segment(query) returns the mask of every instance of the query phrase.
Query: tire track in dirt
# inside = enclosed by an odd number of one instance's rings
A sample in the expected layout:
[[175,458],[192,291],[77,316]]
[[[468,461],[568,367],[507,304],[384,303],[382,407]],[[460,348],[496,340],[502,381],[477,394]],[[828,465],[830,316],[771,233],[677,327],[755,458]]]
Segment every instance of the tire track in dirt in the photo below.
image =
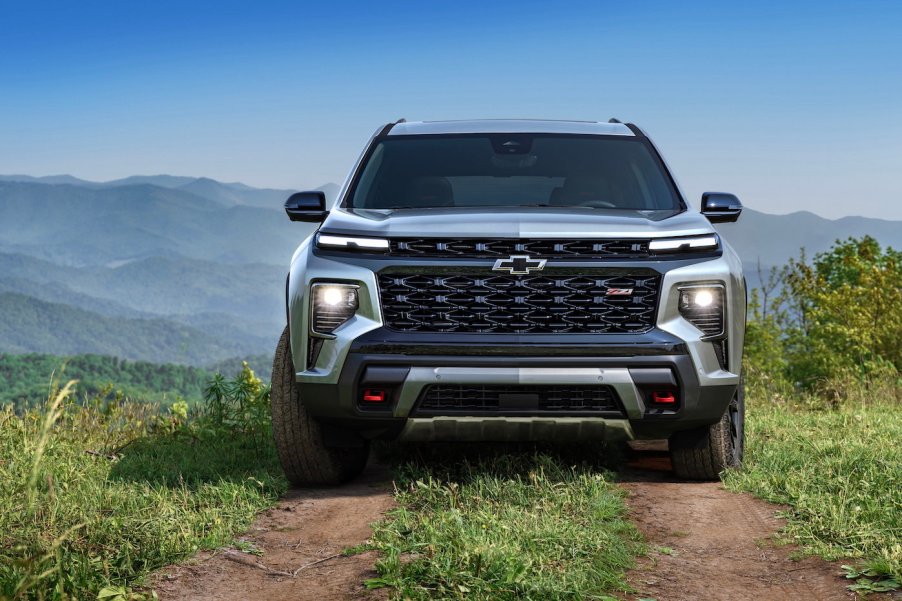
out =
[[339,554],[343,549],[364,543],[372,533],[368,525],[379,520],[393,505],[389,471],[383,466],[370,465],[359,478],[344,486],[325,489],[292,490],[273,508],[261,514],[241,540],[252,544],[264,553],[259,557],[234,551],[214,553],[204,552],[188,562],[160,570],[151,584],[163,601],[176,600],[233,601],[280,599],[307,600],[385,599],[385,591],[366,591],[362,582],[377,575],[373,572],[374,554],[368,553],[347,557]]
[[[653,598],[658,601],[691,600],[849,600],[857,597],[845,588],[846,582],[838,576],[839,566],[816,558],[808,558],[797,561],[789,559],[794,547],[774,545],[773,537],[783,524],[774,514],[780,508],[747,495],[727,492],[720,483],[678,481],[672,474],[665,443],[635,445],[629,466],[620,477],[629,494],[628,501],[632,518],[648,540],[651,556],[641,560],[628,579],[639,594],[629,598]],[[660,553],[659,548],[673,549],[671,553]]]
[[[621,474],[622,485],[627,491],[631,516],[648,541],[650,552],[628,576],[636,593],[627,599],[653,598],[657,601],[707,600],[772,600],[825,601],[857,599],[838,575],[840,566],[815,558],[791,560],[792,546],[776,546],[772,538],[784,523],[773,514],[780,508],[747,495],[728,492],[718,483],[681,482],[673,476],[665,443],[636,444],[628,466]],[[159,571],[151,584],[163,601],[176,600],[236,601],[264,599],[332,600],[388,598],[385,590],[367,591],[362,583],[373,575],[374,554],[369,553],[348,557],[337,555],[345,548],[363,543],[371,534],[369,526],[393,506],[389,471],[385,466],[369,465],[362,476],[346,486],[325,489],[293,490],[272,509],[260,515],[243,539],[263,551],[262,557],[238,553],[201,553],[191,561]],[[890,595],[870,595],[874,601],[892,599]],[[657,551],[662,548],[673,549],[669,554]]]

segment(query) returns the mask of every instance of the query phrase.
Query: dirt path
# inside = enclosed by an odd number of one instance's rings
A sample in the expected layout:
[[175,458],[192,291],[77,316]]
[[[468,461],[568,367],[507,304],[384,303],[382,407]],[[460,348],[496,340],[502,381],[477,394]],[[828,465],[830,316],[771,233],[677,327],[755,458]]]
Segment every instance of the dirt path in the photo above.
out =
[[[782,524],[774,515],[776,507],[746,495],[731,494],[718,483],[690,483],[674,480],[664,445],[644,444],[631,454],[629,466],[621,476],[633,517],[648,541],[651,552],[630,575],[630,581],[638,593],[629,599],[649,598],[658,601],[706,600],[813,600],[822,601],[855,599],[838,576],[838,565],[811,558],[800,561],[790,560],[791,547],[774,546],[772,537]],[[366,591],[362,583],[373,575],[374,555],[336,556],[342,549],[362,543],[372,534],[368,526],[392,506],[389,471],[384,467],[370,465],[361,477],[347,486],[331,489],[293,491],[275,508],[262,514],[244,538],[264,552],[260,558],[240,552],[203,553],[189,563],[161,570],[154,584],[162,601],[181,599],[220,601],[268,599],[328,600],[387,598],[386,591]],[[870,599],[888,599],[874,594]]]
[[[641,451],[634,453],[629,468],[621,477],[629,493],[628,502],[634,519],[647,539],[651,549],[650,558],[641,560],[629,580],[639,594],[634,598],[653,598],[659,601],[686,600],[811,600],[822,601],[856,599],[855,595],[848,591],[843,580],[837,577],[838,566],[813,557],[796,562],[789,558],[793,548],[773,545],[773,536],[783,523],[773,515],[777,507],[747,495],[728,492],[718,483],[692,483],[677,481],[673,477],[665,443],[643,445]],[[671,554],[656,552],[657,548],[673,549]]]
[[[392,505],[390,475],[385,467],[370,465],[361,477],[348,485],[332,489],[293,490],[275,507],[260,516],[243,539],[264,551],[260,557],[238,552],[202,553],[188,563],[160,571],[153,585],[161,600],[243,601],[248,600],[340,600],[360,598],[379,599],[387,597],[383,591],[367,592],[362,583],[375,575],[372,568],[375,557],[365,554],[348,557],[335,555],[344,549],[364,542],[371,534],[369,524],[378,520]],[[295,577],[290,574],[302,567]]]

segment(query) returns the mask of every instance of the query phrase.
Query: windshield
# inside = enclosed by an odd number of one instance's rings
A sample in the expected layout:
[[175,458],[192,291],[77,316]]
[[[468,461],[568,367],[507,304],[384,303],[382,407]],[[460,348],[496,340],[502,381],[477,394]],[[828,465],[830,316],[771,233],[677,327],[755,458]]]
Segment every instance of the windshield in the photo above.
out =
[[621,210],[681,210],[681,202],[660,161],[644,139],[631,137],[525,134],[391,136],[378,142],[356,182],[348,206],[359,209],[384,209],[500,206],[505,207],[531,206],[580,207]]

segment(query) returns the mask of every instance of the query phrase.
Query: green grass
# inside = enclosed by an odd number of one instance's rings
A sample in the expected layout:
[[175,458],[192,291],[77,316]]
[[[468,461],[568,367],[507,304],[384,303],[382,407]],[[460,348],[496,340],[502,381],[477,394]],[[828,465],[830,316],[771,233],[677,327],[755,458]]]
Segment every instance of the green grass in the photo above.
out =
[[76,405],[60,398],[43,409],[16,415],[9,407],[0,410],[0,559],[0,598],[68,598],[93,599],[104,586],[140,586],[150,571],[186,558],[198,550],[229,544],[261,510],[273,504],[286,487],[269,437],[243,431],[187,427],[174,418],[160,419],[154,407],[132,403]]
[[[92,599],[107,586],[141,591],[152,571],[191,556],[195,551],[233,544],[259,511],[272,505],[286,487],[268,432],[267,391],[248,369],[233,381],[214,380],[207,408],[198,408],[190,420],[178,406],[163,416],[155,406],[119,400],[73,403],[64,393],[32,412],[0,409],[0,587],[0,598]],[[618,459],[610,448],[579,446],[430,445],[389,447],[396,470],[396,509],[377,525],[368,548],[380,552],[372,587],[387,586],[400,598],[533,599],[605,599],[629,589],[624,574],[645,550],[606,462]],[[746,470],[727,474],[726,485],[789,506],[786,538],[801,544],[804,552],[831,558],[853,557],[867,578],[902,577],[902,416],[898,400],[874,403],[861,396],[836,408],[819,410],[813,397],[797,404],[750,402]]]
[[828,559],[855,558],[880,574],[887,574],[902,582],[902,427],[902,407],[895,401],[867,404],[851,404],[832,410],[801,409],[764,402],[751,404],[748,421],[746,465],[743,471],[728,473],[725,484],[731,489],[747,491],[767,500],[788,505],[786,536],[800,545],[805,553],[820,555]]
[[533,450],[514,452],[495,449],[478,457],[470,444],[465,455],[460,447],[432,447],[425,456],[402,461],[397,482],[396,499],[399,505],[383,522],[376,524],[370,548],[381,552],[376,566],[379,576],[368,585],[394,587],[397,596],[410,599],[443,598],[489,599],[609,599],[612,592],[629,590],[623,575],[643,549],[637,529],[625,517],[624,491],[613,484],[611,475],[584,453],[570,457]]

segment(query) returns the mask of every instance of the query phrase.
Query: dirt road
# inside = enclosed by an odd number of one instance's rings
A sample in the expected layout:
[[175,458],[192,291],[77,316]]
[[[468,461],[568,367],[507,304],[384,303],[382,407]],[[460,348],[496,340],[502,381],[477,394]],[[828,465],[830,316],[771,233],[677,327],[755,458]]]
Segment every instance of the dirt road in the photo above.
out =
[[845,582],[837,576],[840,567],[815,558],[794,561],[789,558],[794,548],[774,545],[773,536],[783,524],[775,516],[778,507],[747,495],[728,492],[718,483],[696,483],[679,481],[673,477],[665,443],[643,445],[641,451],[634,453],[627,470],[622,473],[621,480],[629,492],[628,502],[633,519],[647,539],[651,552],[630,575],[630,582],[639,594],[632,598],[652,598],[658,601],[687,600],[825,601],[855,599],[855,595],[845,588]]
[[[724,490],[718,483],[691,483],[675,481],[663,446],[647,445],[632,453],[629,465],[621,475],[633,517],[647,539],[652,551],[629,576],[638,594],[624,597],[630,599],[651,598],[658,601],[687,600],[826,600],[855,599],[836,575],[838,567],[818,559],[790,560],[791,548],[774,546],[772,538],[781,525],[773,514],[778,508],[745,495],[737,495]],[[244,539],[264,553],[258,557],[235,551],[215,554],[204,553],[190,563],[161,571],[155,585],[162,601],[181,599],[220,601],[268,599],[329,600],[388,597],[386,591],[366,591],[362,581],[374,576],[372,554],[345,557],[337,554],[343,549],[362,543],[370,534],[369,526],[391,507],[389,472],[385,467],[369,466],[362,477],[349,485],[331,490],[293,491],[273,509],[261,515]]]
[[374,577],[372,553],[347,557],[339,554],[342,550],[362,543],[371,535],[369,524],[378,520],[392,505],[390,476],[386,467],[369,465],[362,476],[349,485],[333,489],[309,490],[293,490],[274,508],[261,515],[243,539],[264,553],[260,557],[235,551],[214,554],[202,553],[191,562],[162,570],[153,584],[161,600],[222,601],[314,600],[333,601],[359,598],[378,599],[388,596],[382,591],[369,592],[362,585],[366,579]]

